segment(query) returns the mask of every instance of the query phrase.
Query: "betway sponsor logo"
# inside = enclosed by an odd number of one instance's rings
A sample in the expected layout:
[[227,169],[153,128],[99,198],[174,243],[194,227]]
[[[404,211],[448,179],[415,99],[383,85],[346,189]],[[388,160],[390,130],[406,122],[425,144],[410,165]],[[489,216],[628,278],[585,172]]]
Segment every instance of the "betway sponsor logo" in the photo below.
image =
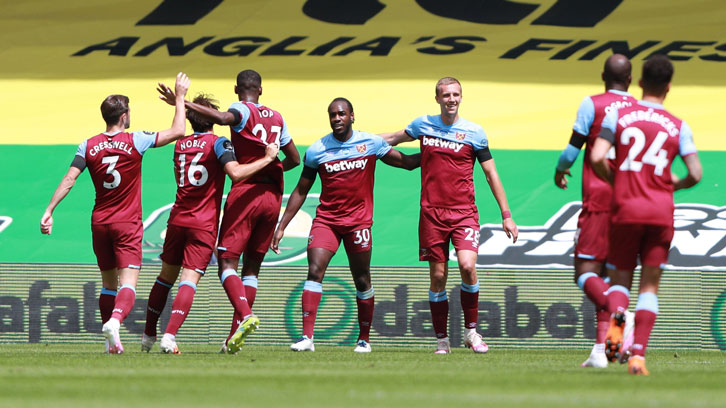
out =
[[439,147],[447,149],[453,150],[458,153],[464,144],[438,138],[426,136],[423,136],[422,140],[422,144],[426,146],[430,146]]
[[356,169],[364,170],[367,163],[369,159],[359,159],[357,160],[343,160],[334,164],[324,163],[325,170],[330,173],[349,170]]
[[[518,267],[571,269],[573,264],[574,238],[577,228],[577,221],[581,208],[581,202],[572,202],[565,205],[542,226],[519,226],[519,239],[514,245],[506,236],[500,224],[486,224],[481,226],[481,236],[477,264],[482,267],[509,268]],[[726,270],[726,207],[719,207],[703,204],[677,204],[674,213],[674,220],[675,231],[669,254],[668,269]]]

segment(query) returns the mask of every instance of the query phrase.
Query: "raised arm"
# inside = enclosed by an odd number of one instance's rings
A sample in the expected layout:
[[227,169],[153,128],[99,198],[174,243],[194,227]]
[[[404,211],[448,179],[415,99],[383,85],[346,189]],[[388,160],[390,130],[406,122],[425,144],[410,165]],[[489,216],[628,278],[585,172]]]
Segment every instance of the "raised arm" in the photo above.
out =
[[378,135],[383,138],[386,142],[392,146],[395,146],[401,143],[416,140],[408,135],[404,129],[395,132],[387,133],[382,133]]
[[697,153],[693,153],[682,157],[687,169],[688,173],[684,178],[674,178],[673,182],[674,190],[675,191],[692,187],[700,181],[702,177],[702,167]]
[[590,154],[590,157],[593,169],[599,177],[607,181],[611,184],[613,183],[614,174],[607,161],[607,152],[612,146],[612,142],[606,138],[603,138],[601,133],[601,136],[597,138]]
[[[190,84],[190,80],[184,73],[180,72],[176,77],[175,90],[176,91],[173,99],[175,108],[175,113],[171,128],[158,133],[158,135],[155,146],[158,147],[163,146],[171,142],[176,140],[184,135],[186,129],[186,125],[185,121],[186,117],[185,106],[185,97]],[[164,84],[159,84],[160,88]]]
[[411,155],[404,154],[399,151],[395,149],[391,149],[386,155],[381,158],[382,161],[388,165],[395,167],[402,168],[408,170],[412,170],[420,167],[421,158],[421,154],[418,153]]
[[57,205],[63,200],[74,185],[79,175],[81,174],[82,170],[75,166],[71,166],[59,184],[52,197],[41,219],[40,226],[41,233],[50,235],[52,231],[53,221],[52,214]]
[[282,147],[281,149],[285,156],[285,157],[282,161],[283,171],[287,171],[298,166],[301,162],[299,153],[293,141],[290,139],[289,143]]
[[237,182],[253,175],[275,160],[277,156],[279,149],[276,144],[270,144],[266,146],[265,157],[259,159],[251,163],[245,164],[241,164],[236,161],[227,162],[224,167],[224,170],[233,182]]
[[315,181],[316,174],[316,170],[312,168],[304,166],[298,183],[289,198],[283,215],[274,234],[270,247],[275,253],[280,254],[279,244],[284,234],[285,229],[297,213],[306,199],[307,195]]
[[586,141],[587,137],[573,130],[568,146],[563,151],[560,156],[557,164],[554,179],[555,185],[562,189],[567,189],[568,179],[564,176],[571,176],[570,169],[577,158],[583,145]]
[[518,236],[518,229],[512,218],[511,213],[509,209],[505,192],[497,171],[493,158],[480,162],[490,188],[493,195],[498,204],[501,211],[503,220],[502,224],[505,234],[516,243]]
[[[234,125],[238,123],[239,119],[231,112],[227,111],[223,112],[206,106],[194,103],[189,101],[185,101],[184,104],[186,108],[199,113],[214,123],[220,125]],[[163,83],[159,83],[157,90],[160,94],[159,98],[168,104],[175,105],[176,93]]]

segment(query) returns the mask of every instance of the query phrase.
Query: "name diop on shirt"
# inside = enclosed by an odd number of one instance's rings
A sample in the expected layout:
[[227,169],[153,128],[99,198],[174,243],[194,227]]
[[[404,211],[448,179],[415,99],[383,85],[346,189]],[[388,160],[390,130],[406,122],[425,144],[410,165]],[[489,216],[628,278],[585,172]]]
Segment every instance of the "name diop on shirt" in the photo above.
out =
[[368,159],[359,159],[357,160],[343,160],[334,164],[324,163],[325,170],[329,173],[342,171],[355,169],[359,169],[364,170]]
[[132,154],[132,147],[128,143],[121,141],[117,141],[103,141],[92,147],[89,151],[89,156],[94,156],[102,150],[109,149],[115,149],[124,151],[128,154]]
[[428,146],[440,147],[448,149],[453,150],[458,153],[460,149],[464,146],[464,144],[451,141],[445,139],[441,139],[433,137],[424,136],[422,139],[422,144]]
[[618,119],[618,123],[621,127],[625,128],[637,121],[643,121],[655,123],[661,125],[671,137],[679,135],[679,130],[669,117],[654,111],[651,108],[646,111],[642,110],[636,110],[624,115]]

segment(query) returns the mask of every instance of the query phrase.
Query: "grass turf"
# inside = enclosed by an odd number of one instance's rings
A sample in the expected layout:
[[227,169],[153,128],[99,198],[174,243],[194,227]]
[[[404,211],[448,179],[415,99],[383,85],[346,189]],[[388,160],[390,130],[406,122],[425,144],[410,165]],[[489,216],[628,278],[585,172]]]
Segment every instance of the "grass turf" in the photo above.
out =
[[237,355],[218,355],[216,346],[180,344],[183,355],[141,354],[137,344],[127,344],[127,353],[118,357],[99,353],[100,344],[0,345],[0,407],[122,407],[145,406],[191,407],[222,406],[257,407],[331,407],[336,406],[377,407],[519,406],[536,407],[612,407],[620,405],[635,407],[698,407],[721,406],[726,399],[726,354],[722,352],[651,350],[647,356],[651,377],[635,377],[627,374],[624,366],[617,364],[603,370],[580,368],[579,364],[587,357],[588,350],[532,350],[496,349],[485,355],[476,355],[465,349],[455,349],[449,356],[434,355],[429,348],[375,348],[373,353],[366,355],[354,354],[351,347],[318,346],[316,353],[292,353],[283,346],[249,346]]

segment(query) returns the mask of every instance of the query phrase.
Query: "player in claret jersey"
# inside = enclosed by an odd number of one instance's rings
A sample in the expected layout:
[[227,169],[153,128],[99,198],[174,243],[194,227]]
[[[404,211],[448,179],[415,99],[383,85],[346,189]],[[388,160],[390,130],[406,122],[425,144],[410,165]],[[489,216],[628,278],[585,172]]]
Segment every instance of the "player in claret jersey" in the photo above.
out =
[[[222,350],[232,354],[240,350],[247,336],[258,327],[259,319],[253,315],[251,308],[255,298],[260,267],[271,241],[279,215],[283,191],[283,172],[296,167],[300,162],[299,154],[288,132],[287,126],[279,112],[258,103],[262,93],[261,76],[253,70],[244,70],[238,74],[235,89],[239,102],[234,102],[226,112],[190,102],[186,102],[186,108],[207,117],[212,123],[230,126],[232,142],[238,162],[244,164],[250,163],[264,157],[266,146],[273,143],[278,144],[285,157],[282,161],[276,159],[253,176],[234,184],[227,198],[219,234],[218,250],[219,254],[219,277],[235,312],[230,333]],[[243,253],[242,272],[244,283],[237,274],[239,260]],[[170,98],[174,93],[168,88],[163,88],[161,97]]]
[[322,185],[320,201],[311,229],[307,251],[309,269],[302,296],[303,326],[303,336],[290,347],[295,351],[314,351],[313,334],[316,315],[322,295],[322,283],[326,269],[342,240],[345,247],[356,290],[360,336],[353,351],[361,353],[370,352],[369,335],[374,306],[374,290],[371,283],[370,268],[372,244],[373,187],[376,160],[381,159],[385,164],[410,170],[420,166],[420,155],[405,155],[393,149],[378,135],[353,130],[354,114],[352,105],[346,98],[336,98],[329,104],[328,113],[332,132],[316,142],[306,151],[303,170],[298,183],[290,197],[270,247],[279,254],[279,244],[284,234],[284,230],[299,210],[319,172]]
[[502,212],[503,228],[507,236],[516,242],[518,231],[509,211],[505,193],[489,149],[486,136],[481,126],[459,117],[458,111],[462,98],[462,87],[457,79],[445,76],[436,83],[435,98],[440,107],[440,115],[429,115],[416,118],[405,130],[381,135],[393,145],[416,139],[420,140],[422,177],[421,206],[419,230],[420,260],[429,262],[431,283],[429,293],[429,300],[435,334],[438,340],[436,354],[446,354],[451,351],[447,332],[448,308],[446,285],[448,274],[448,262],[449,242],[454,242],[461,278],[461,301],[466,327],[465,345],[477,353],[487,353],[488,347],[477,332],[479,283],[476,270],[476,264],[480,230],[474,192],[473,171],[475,160],[479,161],[492,192]]
[[[216,244],[225,173],[236,183],[249,177],[276,159],[279,146],[273,143],[266,146],[266,156],[248,164],[238,164],[230,139],[213,134],[213,123],[194,111],[188,110],[186,116],[195,132],[177,141],[173,158],[177,188],[176,201],[171,210],[162,255],[162,269],[151,290],[148,301],[146,327],[142,339],[142,351],[150,351],[156,339],[156,328],[159,316],[165,305],[169,291],[181,272],[181,280],[172,307],[172,314],[160,343],[161,352],[179,354],[176,342],[176,334],[190,311],[198,282],[204,274]],[[192,102],[218,110],[217,102],[201,93]]]
[[[583,145],[586,144],[585,157],[583,163],[582,188],[582,208],[578,220],[578,228],[575,239],[574,280],[596,307],[597,330],[596,340],[590,355],[581,366],[604,368],[608,366],[604,342],[610,319],[606,306],[606,294],[607,290],[605,260],[608,253],[608,234],[610,222],[610,206],[612,195],[612,188],[609,183],[596,176],[590,161],[590,157],[594,143],[600,132],[602,120],[609,111],[631,106],[637,102],[627,91],[632,79],[630,61],[622,54],[614,54],[606,60],[603,72],[601,76],[605,84],[606,92],[584,98],[578,110],[570,141],[567,147],[562,153],[557,164],[555,175],[555,183],[559,188],[566,189],[568,180],[565,175],[571,175],[569,169],[577,158]],[[627,333],[632,337],[632,314],[626,311],[626,319],[629,323]]]
[[[608,262],[614,265],[607,300],[607,307],[612,316],[606,339],[606,353],[622,362],[628,360],[628,372],[637,375],[648,375],[644,357],[650,334],[658,312],[657,292],[663,268],[667,263],[668,254],[674,231],[674,209],[673,192],[696,184],[701,178],[702,170],[690,127],[683,121],[665,110],[662,104],[670,88],[673,66],[667,56],[657,55],[648,59],[643,66],[640,84],[643,90],[643,99],[632,106],[611,110],[603,120],[601,133],[594,146],[591,156],[593,167],[599,176],[613,183],[612,219]],[[628,308],[630,289],[638,257],[642,266],[638,299],[635,309],[635,324],[633,345],[623,342],[624,311]],[[671,173],[672,160],[679,155],[685,163],[688,173],[686,177],[679,178]],[[606,155],[613,145],[616,151],[615,166],[610,168]]]
[[[160,132],[124,132],[130,125],[129,98],[122,95],[110,95],[102,103],[101,110],[106,126],[106,131],[88,139],[81,143],[70,168],[55,192],[41,220],[41,233],[50,234],[53,226],[52,214],[55,208],[71,189],[83,169],[88,168],[96,191],[96,200],[92,215],[91,226],[93,237],[93,246],[102,277],[103,287],[99,300],[99,307],[104,324],[102,330],[107,342],[107,352],[118,355],[124,351],[119,335],[120,324],[134,306],[137,282],[142,258],[141,246],[143,234],[141,202],[141,161],[144,153],[148,148],[166,145],[184,135],[185,127],[184,99],[190,82],[185,74],[179,73],[176,79],[175,114],[171,128]],[[122,288],[117,292],[119,281]]]

